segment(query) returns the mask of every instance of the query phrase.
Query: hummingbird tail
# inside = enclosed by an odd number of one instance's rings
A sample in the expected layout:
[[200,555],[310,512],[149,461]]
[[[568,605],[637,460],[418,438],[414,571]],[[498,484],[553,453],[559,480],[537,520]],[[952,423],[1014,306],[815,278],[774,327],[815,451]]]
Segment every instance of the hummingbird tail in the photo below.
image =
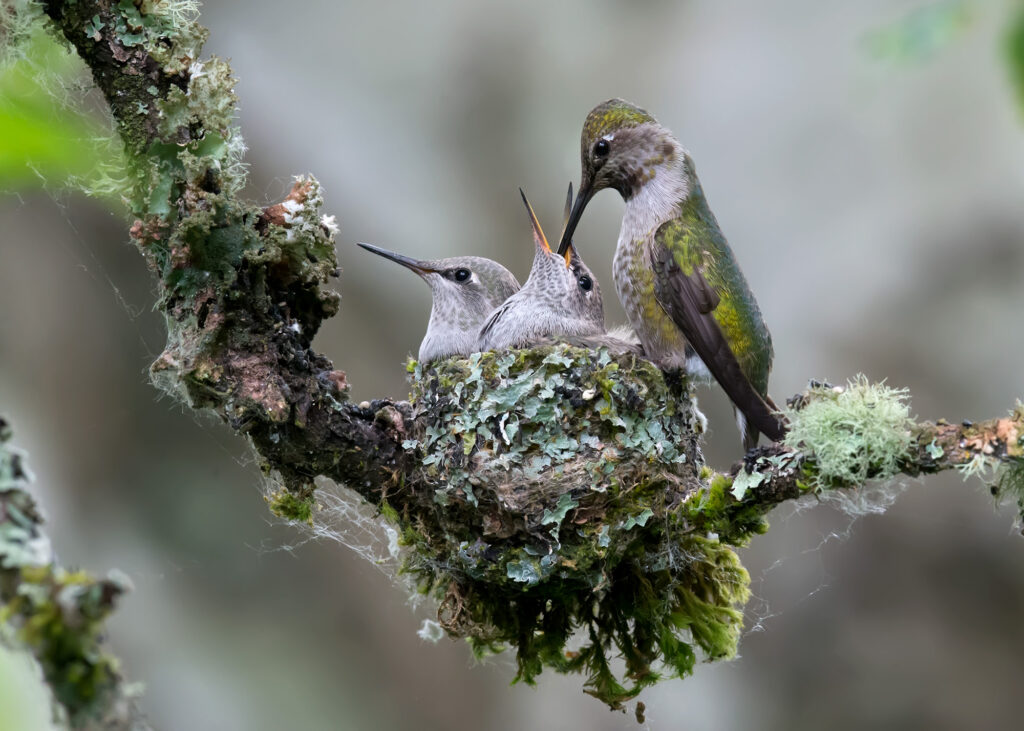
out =
[[744,450],[747,451],[757,446],[759,439],[760,433],[757,429],[750,426],[749,425],[745,416],[739,409],[733,407],[734,416],[739,429]]

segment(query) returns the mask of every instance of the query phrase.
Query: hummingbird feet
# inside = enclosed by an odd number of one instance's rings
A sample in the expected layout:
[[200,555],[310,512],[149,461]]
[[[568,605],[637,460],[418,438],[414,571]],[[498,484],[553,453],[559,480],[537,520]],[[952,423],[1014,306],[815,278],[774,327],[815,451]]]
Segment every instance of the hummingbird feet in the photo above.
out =
[[771,443],[769,444],[756,446],[748,450],[742,460],[734,463],[730,469],[730,475],[734,477],[743,469],[748,473],[752,473],[757,470],[758,462],[762,459],[773,457],[787,452],[789,450],[784,446],[777,443]]
[[791,409],[795,411],[800,411],[811,401],[811,392],[819,390],[833,390],[840,387],[836,387],[827,381],[821,380],[811,379],[808,384],[808,388],[805,392],[792,396],[786,400],[786,405]]

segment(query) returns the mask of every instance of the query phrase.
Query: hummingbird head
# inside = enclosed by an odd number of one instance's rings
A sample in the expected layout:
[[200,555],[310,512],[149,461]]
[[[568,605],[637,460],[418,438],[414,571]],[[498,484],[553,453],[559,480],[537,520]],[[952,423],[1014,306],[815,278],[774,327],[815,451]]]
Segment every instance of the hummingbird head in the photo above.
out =
[[463,256],[432,260],[418,260],[366,243],[358,243],[360,247],[397,263],[415,272],[430,286],[432,293],[432,306],[427,332],[420,346],[419,359],[425,363],[449,355],[463,355],[474,352],[477,332],[490,313],[519,289],[518,281],[504,266],[485,257]]
[[[566,336],[589,336],[605,332],[601,292],[595,279],[571,244],[563,255],[552,250],[527,197],[520,191],[530,219],[535,247],[534,259],[529,276],[520,291],[511,296],[489,316],[479,333],[479,350],[488,350],[515,347],[526,347]],[[570,184],[566,215],[572,200],[572,189]]]
[[[552,249],[525,194],[520,190],[523,201],[529,213],[535,246],[535,256],[529,277],[523,288],[523,297],[566,323],[561,326],[579,332],[551,333],[580,335],[604,331],[603,300],[598,282],[570,241],[563,254]],[[564,217],[568,219],[572,197],[572,187],[570,183]]]
[[606,188],[614,188],[627,201],[642,189],[644,185],[655,178],[658,168],[672,163],[684,153],[677,140],[645,110],[620,99],[612,99],[597,106],[589,113],[585,121],[581,138],[581,152],[582,172],[580,188],[564,231],[558,251],[564,253],[586,206],[595,193]]
[[570,270],[575,283],[570,289],[571,294],[569,300],[571,309],[579,314],[582,320],[586,323],[599,326],[599,331],[604,331],[604,323],[603,302],[599,284],[597,279],[583,261],[575,247],[570,245],[568,251],[570,255]]

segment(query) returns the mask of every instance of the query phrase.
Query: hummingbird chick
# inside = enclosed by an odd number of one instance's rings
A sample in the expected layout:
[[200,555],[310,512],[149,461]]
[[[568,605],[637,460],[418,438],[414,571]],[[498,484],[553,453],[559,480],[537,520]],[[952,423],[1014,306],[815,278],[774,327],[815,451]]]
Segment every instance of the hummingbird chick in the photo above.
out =
[[[639,352],[639,342],[623,333],[606,333],[602,299],[598,282],[571,244],[560,254],[553,251],[525,194],[519,190],[529,215],[535,247],[534,259],[529,276],[520,291],[512,295],[492,313],[480,331],[478,349],[483,351],[510,348],[519,348],[564,341],[582,347],[607,347],[614,352]],[[571,183],[565,209],[567,217],[572,199]]]
[[499,263],[486,258],[471,256],[454,257],[435,260],[418,260],[366,243],[358,243],[360,247],[404,266],[419,275],[431,287],[432,303],[427,330],[419,347],[418,360],[424,364],[447,356],[465,356],[477,351],[477,338],[480,328],[493,310],[519,290],[519,284],[515,276]]
[[617,293],[648,357],[664,369],[687,368],[692,374],[707,369],[731,399],[745,449],[757,445],[759,431],[778,442],[786,430],[766,392],[773,356],[771,338],[756,301],[707,202],[690,156],[671,133],[646,111],[617,98],[596,106],[585,119],[581,142],[582,174],[580,187],[558,250],[562,254],[570,249],[572,236],[588,202],[598,192],[608,187],[619,191],[626,204],[613,262],[613,273]]

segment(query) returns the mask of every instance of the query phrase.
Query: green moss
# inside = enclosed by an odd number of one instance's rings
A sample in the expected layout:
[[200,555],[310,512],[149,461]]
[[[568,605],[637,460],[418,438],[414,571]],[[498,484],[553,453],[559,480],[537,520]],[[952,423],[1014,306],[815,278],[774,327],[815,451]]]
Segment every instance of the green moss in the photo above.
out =
[[683,507],[682,512],[688,522],[706,532],[717,535],[723,542],[738,546],[746,545],[752,536],[762,534],[768,530],[768,524],[764,516],[764,508],[756,504],[739,502],[733,488],[734,480],[722,474],[714,474],[709,483],[699,489],[689,499]]
[[379,506],[380,513],[389,523],[397,524],[401,521],[396,510],[385,500]]
[[844,390],[822,387],[812,388],[803,409],[787,412],[790,428],[785,440],[786,445],[812,455],[806,464],[809,477],[819,489],[863,484],[868,478],[885,479],[897,474],[901,460],[908,456],[911,442],[910,431],[911,423],[905,389],[894,389],[882,384],[870,384],[864,376],[857,376]]
[[307,495],[299,495],[285,488],[282,488],[264,497],[272,513],[277,516],[288,520],[313,525],[313,518],[316,507],[315,497],[312,491]]

